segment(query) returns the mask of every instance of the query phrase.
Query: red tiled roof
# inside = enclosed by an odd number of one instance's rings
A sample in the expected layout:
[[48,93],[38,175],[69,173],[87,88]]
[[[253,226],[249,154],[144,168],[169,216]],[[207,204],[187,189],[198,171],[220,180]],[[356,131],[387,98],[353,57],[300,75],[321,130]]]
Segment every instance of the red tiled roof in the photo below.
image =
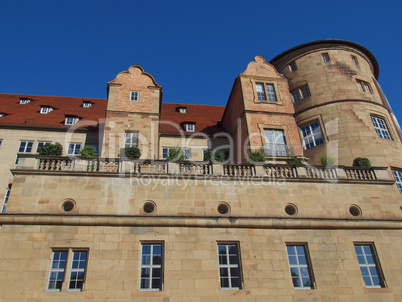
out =
[[[99,120],[105,118],[107,105],[107,99],[68,97],[46,96],[29,95],[5,94],[0,93],[0,113],[6,114],[0,120],[0,125],[30,126],[58,128],[68,128],[72,127],[64,124],[66,116],[77,116],[82,121],[89,122],[81,126],[77,125],[78,128],[90,128],[97,127],[100,122]],[[54,110],[47,114],[40,114],[41,106],[50,106]],[[84,100],[93,103],[89,108],[83,108]],[[30,99],[31,102],[24,104],[19,104],[20,99]]]
[[[77,123],[78,128],[96,128],[102,119],[106,117],[107,100],[103,99],[70,97],[45,96],[31,95],[6,94],[0,93],[0,113],[6,114],[0,120],[0,125],[19,126],[43,127],[68,129],[72,126],[64,125],[66,116],[75,116],[79,118],[80,122],[89,122],[81,126]],[[204,133],[208,135],[212,135],[219,132],[225,132],[224,128],[218,127],[218,122],[220,122],[225,108],[224,106],[198,105],[189,104],[162,103],[160,132],[166,134],[179,134],[180,130],[172,125],[177,125],[181,130],[185,131],[185,123],[195,123],[195,133]],[[42,106],[52,107],[54,110],[47,114],[41,114],[40,110]],[[93,103],[91,107],[85,108],[82,106],[84,101]],[[186,107],[186,113],[179,113],[177,109],[180,107]],[[28,99],[32,101],[25,104],[20,104],[20,99]],[[187,132],[187,134],[193,134],[193,132]]]
[[[161,120],[160,129],[160,133],[165,134],[179,134],[180,130],[173,125],[178,125],[182,131],[185,131],[184,123],[195,123],[195,133],[204,133],[208,135],[212,135],[219,132],[226,132],[223,128],[219,127],[217,123],[221,121],[225,106],[200,105],[188,104],[166,103],[162,103],[161,113],[160,122]],[[178,108],[186,107],[186,113],[179,113]],[[184,132],[188,134],[193,134],[193,132]],[[167,121],[172,123],[163,123]]]

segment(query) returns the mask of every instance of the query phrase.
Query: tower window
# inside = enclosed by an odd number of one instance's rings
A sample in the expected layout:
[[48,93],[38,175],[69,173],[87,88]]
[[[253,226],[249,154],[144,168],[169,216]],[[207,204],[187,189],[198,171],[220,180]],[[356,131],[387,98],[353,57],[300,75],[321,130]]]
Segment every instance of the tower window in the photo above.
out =
[[392,138],[390,134],[384,119],[378,117],[372,116],[371,117],[372,121],[376,132],[380,138],[389,139],[387,140],[392,140]]
[[358,60],[356,56],[352,55],[351,57],[354,64],[359,65]]
[[327,63],[330,62],[330,58],[328,54],[329,53],[322,53],[321,56],[322,54],[322,58],[323,62]]
[[293,62],[289,63],[290,70],[293,72],[297,70],[297,66],[294,60]]
[[291,92],[292,97],[294,102],[301,101],[299,100],[304,99],[310,96],[311,96],[311,94],[308,85],[304,85],[299,88],[292,91]]

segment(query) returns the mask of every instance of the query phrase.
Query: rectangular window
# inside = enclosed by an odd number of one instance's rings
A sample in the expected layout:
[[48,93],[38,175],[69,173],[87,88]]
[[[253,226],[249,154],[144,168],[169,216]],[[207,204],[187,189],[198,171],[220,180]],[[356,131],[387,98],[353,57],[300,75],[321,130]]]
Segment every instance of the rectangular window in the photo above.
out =
[[317,121],[312,123],[305,126],[300,127],[300,130],[302,134],[303,142],[306,150],[307,149],[308,149],[324,143],[324,141],[319,121]]
[[263,84],[261,83],[256,83],[256,88],[258,100],[262,101],[266,101],[266,96]]
[[82,291],[83,285],[85,281],[85,274],[87,258],[87,251],[73,251],[72,254],[72,259],[70,273],[68,290],[73,291]]
[[195,124],[193,123],[186,123],[185,126],[186,131],[189,132],[195,132]]
[[[191,159],[191,149],[187,148],[182,148],[181,151],[185,156],[186,161]],[[168,158],[169,152],[170,149],[174,149],[172,148],[163,148],[162,151],[162,158],[164,159]]]
[[269,102],[270,101],[275,102],[277,101],[275,92],[274,85],[272,84],[266,84],[266,88]]
[[294,102],[300,101],[300,100],[308,97],[312,95],[311,94],[308,85],[306,85],[299,87],[299,88],[292,91],[291,92],[292,97]]
[[139,91],[130,91],[130,101],[138,101],[139,99]]
[[389,139],[387,140],[392,140],[391,136],[389,132],[386,124],[384,119],[373,116],[371,116],[372,121],[376,132],[380,138]]
[[140,283],[140,290],[158,291],[162,291],[163,263],[163,251],[161,243],[155,243],[153,244],[142,244],[141,256]]
[[356,244],[355,249],[359,264],[362,275],[363,278],[367,287],[376,288],[385,287],[385,281],[382,274],[378,259],[375,253],[374,244]]
[[297,70],[297,66],[295,62],[290,62],[292,63],[289,63],[290,70],[293,72]]
[[[8,201],[10,195],[11,189],[7,189],[6,192],[3,202],[1,213],[5,213]],[[10,184],[9,186],[11,186]]]
[[309,259],[308,255],[306,251],[306,245],[287,245],[287,250],[288,258],[290,269],[291,276],[294,288],[301,289],[314,289],[313,285],[312,272],[309,263]]
[[36,153],[39,153],[40,149],[45,145],[48,145],[52,143],[48,142],[38,142]]
[[359,90],[363,92],[367,92],[371,94],[373,93],[371,87],[371,85],[367,82],[360,80],[356,80]]
[[88,102],[84,101],[83,104],[83,108],[87,108],[91,107],[92,103],[93,102]]
[[266,101],[268,95],[268,100],[276,103],[277,99],[275,91],[274,84],[266,83],[265,84],[261,83],[256,83],[256,88],[257,96],[259,101]]
[[330,58],[328,54],[329,53],[322,53],[322,58],[325,63],[330,62]]
[[392,169],[392,173],[395,180],[398,188],[400,192],[401,194],[402,192],[402,173],[401,171],[393,170]]
[[186,113],[186,107],[179,107],[178,109],[179,113]]
[[65,277],[66,272],[67,268],[67,259],[71,256],[71,264],[69,272],[69,278],[67,290],[70,291],[82,291],[85,280],[87,257],[88,251],[80,250],[75,250],[67,249],[65,250],[53,250],[52,255],[51,266],[49,272],[49,276],[47,288],[48,291],[61,291]]
[[33,141],[21,141],[20,144],[19,148],[18,153],[31,153],[33,145]]
[[219,269],[220,281],[221,289],[238,290],[242,288],[241,271],[238,244],[218,244]]
[[125,148],[134,147],[136,148],[138,145],[138,132],[127,132],[129,133],[125,133]]
[[43,114],[47,114],[51,112],[52,110],[53,112],[53,108],[52,108],[48,106],[42,106],[40,110],[40,113]]
[[265,139],[267,150],[267,154],[270,156],[286,156],[288,155],[286,142],[283,130],[277,130],[267,129],[265,130],[264,131]]
[[49,277],[47,289],[53,291],[61,291],[62,285],[64,278],[66,266],[67,258],[68,251],[53,251],[52,255],[51,266],[49,272]]
[[69,146],[67,154],[70,155],[79,155],[79,153],[81,149],[81,144],[77,143],[70,143]]

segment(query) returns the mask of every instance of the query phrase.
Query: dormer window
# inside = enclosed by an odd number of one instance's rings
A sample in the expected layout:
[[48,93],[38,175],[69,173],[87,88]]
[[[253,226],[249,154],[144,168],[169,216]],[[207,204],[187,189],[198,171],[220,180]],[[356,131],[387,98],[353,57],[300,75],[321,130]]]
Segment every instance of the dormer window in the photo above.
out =
[[[1,112],[0,113],[0,118],[4,117],[6,114]],[[0,142],[0,144],[1,144],[1,143]]]
[[84,101],[82,106],[84,107],[82,108],[88,108],[92,106],[92,102],[86,101]]
[[195,132],[195,123],[185,123],[185,130],[188,132]]
[[19,104],[27,104],[31,102],[31,100],[26,98],[21,98]]
[[139,91],[130,91],[130,101],[138,101],[139,99]]
[[40,110],[40,113],[43,114],[47,114],[51,112],[52,110],[53,112],[53,108],[48,106],[42,106]]
[[66,116],[65,121],[65,125],[74,125],[78,122],[79,118],[75,116]]
[[186,107],[178,107],[178,109],[177,109],[179,113],[183,113],[184,115],[186,112]]

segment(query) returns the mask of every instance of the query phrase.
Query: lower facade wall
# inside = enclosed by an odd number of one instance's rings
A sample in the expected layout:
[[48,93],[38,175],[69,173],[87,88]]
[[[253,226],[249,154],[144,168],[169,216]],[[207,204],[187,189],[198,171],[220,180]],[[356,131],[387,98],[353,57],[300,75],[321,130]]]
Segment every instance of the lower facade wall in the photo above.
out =
[[[102,301],[195,301],[402,301],[402,238],[400,230],[354,230],[270,229],[226,228],[149,227],[68,226],[9,225],[4,224],[0,230],[0,299],[6,301]],[[63,288],[62,292],[46,291],[53,248],[88,249],[86,281],[82,292],[69,292]],[[163,242],[163,264],[164,278],[162,291],[139,291],[141,244],[148,242]],[[220,290],[217,243],[238,243],[243,281],[243,290]],[[286,248],[288,243],[304,243],[308,246],[316,288],[299,290],[293,288]],[[362,277],[354,247],[356,242],[373,243],[387,284],[386,288],[367,288]],[[66,275],[64,283],[69,279]]]

